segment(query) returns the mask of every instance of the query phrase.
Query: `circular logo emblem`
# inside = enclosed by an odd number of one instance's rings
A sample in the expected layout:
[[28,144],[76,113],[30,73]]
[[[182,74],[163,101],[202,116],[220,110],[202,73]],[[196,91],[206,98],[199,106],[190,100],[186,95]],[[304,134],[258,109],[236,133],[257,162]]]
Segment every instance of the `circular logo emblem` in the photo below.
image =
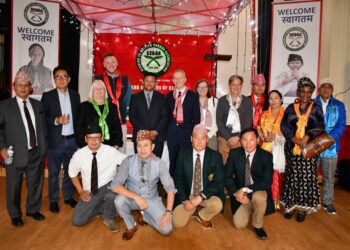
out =
[[307,32],[303,29],[299,27],[292,27],[285,32],[283,36],[283,43],[286,49],[290,50],[291,51],[298,51],[302,49],[306,46],[308,41],[308,37]]
[[161,44],[155,43],[150,42],[141,47],[138,52],[136,56],[136,61],[138,69],[143,73],[148,73],[146,72],[152,73],[157,76],[161,76],[167,72],[169,68],[171,63],[171,59],[169,51]]
[[35,26],[41,26],[45,24],[48,20],[49,16],[49,13],[47,9],[44,5],[40,3],[35,2],[27,5],[24,10],[24,16],[27,22],[32,25]]

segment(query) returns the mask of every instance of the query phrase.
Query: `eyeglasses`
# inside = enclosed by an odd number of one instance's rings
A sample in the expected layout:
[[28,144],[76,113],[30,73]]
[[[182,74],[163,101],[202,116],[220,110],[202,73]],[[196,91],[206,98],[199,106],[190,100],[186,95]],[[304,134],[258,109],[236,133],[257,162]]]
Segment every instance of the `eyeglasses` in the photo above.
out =
[[53,77],[57,80],[65,80],[69,79],[69,76],[67,75],[56,75]]

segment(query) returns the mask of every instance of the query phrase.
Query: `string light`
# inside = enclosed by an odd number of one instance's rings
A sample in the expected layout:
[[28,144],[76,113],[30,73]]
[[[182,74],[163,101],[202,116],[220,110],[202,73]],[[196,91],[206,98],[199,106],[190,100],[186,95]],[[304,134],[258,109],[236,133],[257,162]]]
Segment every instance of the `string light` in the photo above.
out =
[[218,34],[223,33],[224,33],[227,27],[229,26],[233,26],[237,16],[252,0],[243,0],[239,2],[238,2],[234,5],[231,8],[231,13],[229,14],[224,13],[225,18],[224,19],[218,26]]

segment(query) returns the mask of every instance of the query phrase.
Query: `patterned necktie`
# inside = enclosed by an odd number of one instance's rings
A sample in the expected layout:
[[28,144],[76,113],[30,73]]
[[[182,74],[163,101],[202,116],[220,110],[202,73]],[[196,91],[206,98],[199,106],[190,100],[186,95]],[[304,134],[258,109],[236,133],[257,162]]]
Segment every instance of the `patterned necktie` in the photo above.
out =
[[31,148],[35,148],[36,144],[36,138],[35,131],[31,117],[28,109],[26,103],[26,101],[23,101],[24,107],[24,111],[27,122],[29,133],[30,144]]
[[151,97],[149,92],[147,92],[146,95],[146,97],[148,109],[150,108],[151,101]]
[[93,155],[91,171],[91,193],[94,194],[98,191],[98,176],[97,165],[97,161],[96,156],[97,152],[94,152]]
[[140,176],[142,182],[144,183],[145,181],[144,167],[146,162],[147,161],[141,160]]
[[201,165],[200,154],[197,154],[197,157],[195,163],[194,175],[193,186],[193,195],[196,196],[200,194],[201,188],[201,177],[202,179],[201,172]]
[[245,186],[247,186],[251,185],[251,170],[249,158],[251,156],[248,154],[246,159],[245,168]]

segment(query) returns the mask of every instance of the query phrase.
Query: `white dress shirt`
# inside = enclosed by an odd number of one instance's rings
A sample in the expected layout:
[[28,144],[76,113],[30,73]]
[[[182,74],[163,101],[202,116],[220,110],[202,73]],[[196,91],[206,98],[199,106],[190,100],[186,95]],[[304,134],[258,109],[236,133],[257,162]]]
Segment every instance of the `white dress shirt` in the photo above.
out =
[[324,102],[322,98],[320,99],[322,104],[322,108],[324,115],[326,114],[326,110],[329,102],[329,100],[328,98],[326,102]]
[[61,111],[61,114],[64,115],[69,115],[69,121],[67,124],[63,125],[62,126],[62,135],[65,136],[71,135],[74,134],[73,119],[72,114],[72,110],[69,92],[68,89],[67,89],[65,93],[64,93],[57,89]]
[[[26,100],[24,100],[16,95],[16,99],[21,113],[21,115],[24,125],[25,129],[27,138],[27,143],[28,149],[32,149],[32,147],[30,145],[30,138],[28,125],[26,117],[24,111],[24,105],[23,101],[26,101],[26,105],[28,109],[32,122],[34,127],[36,138],[37,139],[36,125],[36,121],[34,111],[30,101],[28,97]],[[36,144],[37,146],[37,141]]]
[[201,168],[201,190],[203,190],[203,166],[205,150],[203,150],[199,152],[197,152],[194,148],[193,151],[193,172],[192,181],[191,194],[193,194],[193,188],[194,182],[193,182],[195,171],[195,163],[197,158],[197,154],[201,155],[200,156]]
[[[113,147],[109,146],[110,145],[101,144],[100,148],[97,151],[96,157],[97,161],[98,179],[98,188],[99,188],[110,182],[115,176],[117,171],[117,166],[120,165],[126,156]],[[83,189],[86,190],[91,191],[91,172],[93,156],[91,151],[87,145],[74,153],[70,162],[69,167],[69,176],[72,178],[78,176],[79,172],[81,173]]]

